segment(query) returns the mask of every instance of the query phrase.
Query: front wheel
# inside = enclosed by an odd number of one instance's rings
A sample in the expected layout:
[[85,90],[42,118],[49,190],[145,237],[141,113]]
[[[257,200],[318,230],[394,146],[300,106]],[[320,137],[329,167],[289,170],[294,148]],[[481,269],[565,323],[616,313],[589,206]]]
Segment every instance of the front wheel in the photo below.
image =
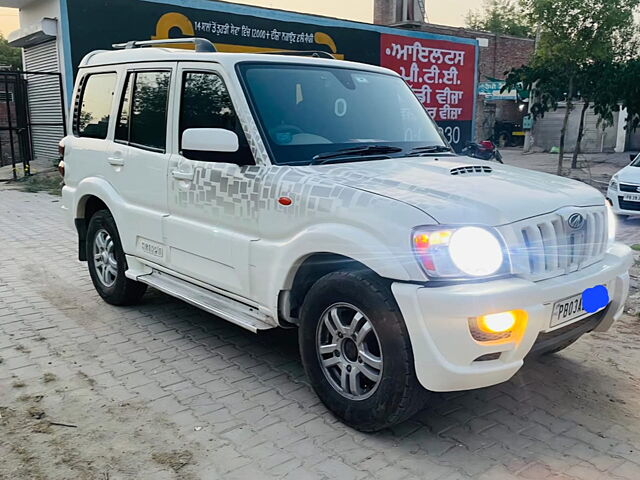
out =
[[128,279],[125,274],[127,267],[126,259],[115,222],[110,212],[106,210],[100,210],[91,217],[87,231],[86,250],[89,270],[92,281],[97,292],[106,302],[115,305],[130,305],[136,303],[146,291],[147,285]]
[[376,431],[398,423],[410,417],[423,406],[426,392],[416,378],[413,354],[406,326],[387,284],[371,273],[346,271],[330,273],[314,284],[307,295],[302,308],[299,334],[302,361],[312,386],[323,403],[338,417],[347,424],[361,431]]

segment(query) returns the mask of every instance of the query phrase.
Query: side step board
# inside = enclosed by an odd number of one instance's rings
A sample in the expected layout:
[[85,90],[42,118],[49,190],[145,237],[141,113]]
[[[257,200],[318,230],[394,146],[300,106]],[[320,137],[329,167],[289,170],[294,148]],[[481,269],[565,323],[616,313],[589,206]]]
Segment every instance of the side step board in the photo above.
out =
[[269,318],[257,309],[242,303],[157,270],[153,270],[151,274],[137,276],[136,280],[146,284],[208,312],[255,333],[261,330],[276,328],[273,324],[269,324]]

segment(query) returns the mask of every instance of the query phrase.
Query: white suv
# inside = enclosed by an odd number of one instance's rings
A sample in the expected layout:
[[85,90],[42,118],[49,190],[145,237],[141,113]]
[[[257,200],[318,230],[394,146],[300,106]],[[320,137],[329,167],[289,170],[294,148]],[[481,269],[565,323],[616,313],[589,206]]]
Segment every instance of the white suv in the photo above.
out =
[[507,381],[522,367],[526,354],[561,350],[587,331],[606,331],[621,314],[628,291],[631,250],[614,241],[614,216],[607,211],[604,197],[593,188],[567,179],[454,155],[412,91],[395,72],[373,66],[310,56],[215,53],[203,40],[195,40],[196,51],[167,48],[138,48],[159,42],[129,42],[123,50],[91,52],[80,65],[69,127],[73,133],[62,141],[65,180],[64,205],[79,234],[79,259],[86,260],[95,288],[107,302],[117,305],[132,304],[151,286],[252,331],[298,326],[301,356],[311,384],[323,402],[345,422],[364,431],[374,431],[406,419],[423,405],[426,392],[474,389]]

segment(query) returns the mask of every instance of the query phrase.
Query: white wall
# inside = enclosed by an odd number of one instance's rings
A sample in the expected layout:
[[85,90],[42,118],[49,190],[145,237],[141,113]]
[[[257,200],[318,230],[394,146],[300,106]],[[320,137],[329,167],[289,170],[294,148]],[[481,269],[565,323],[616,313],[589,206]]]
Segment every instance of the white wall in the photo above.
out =
[[58,19],[60,16],[60,5],[59,0],[36,0],[20,10],[19,14],[21,29],[29,25],[40,22],[45,17]]

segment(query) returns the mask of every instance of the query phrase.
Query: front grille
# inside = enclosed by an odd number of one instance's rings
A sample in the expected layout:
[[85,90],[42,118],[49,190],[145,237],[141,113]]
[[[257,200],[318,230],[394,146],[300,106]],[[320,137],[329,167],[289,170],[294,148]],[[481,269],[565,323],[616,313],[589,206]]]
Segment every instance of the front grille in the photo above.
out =
[[619,187],[620,191],[627,192],[636,193],[640,193],[640,185],[620,184]]
[[619,196],[618,199],[620,209],[624,210],[635,211],[640,211],[640,202],[629,201],[625,201],[622,196]]
[[[607,219],[605,207],[591,207],[589,208],[572,209],[562,213],[557,213],[531,219],[516,223],[508,241],[514,271],[533,280],[540,280],[579,270],[602,259],[607,245]],[[573,229],[568,225],[568,217],[574,213],[580,213],[584,218],[584,223],[581,228]]]

